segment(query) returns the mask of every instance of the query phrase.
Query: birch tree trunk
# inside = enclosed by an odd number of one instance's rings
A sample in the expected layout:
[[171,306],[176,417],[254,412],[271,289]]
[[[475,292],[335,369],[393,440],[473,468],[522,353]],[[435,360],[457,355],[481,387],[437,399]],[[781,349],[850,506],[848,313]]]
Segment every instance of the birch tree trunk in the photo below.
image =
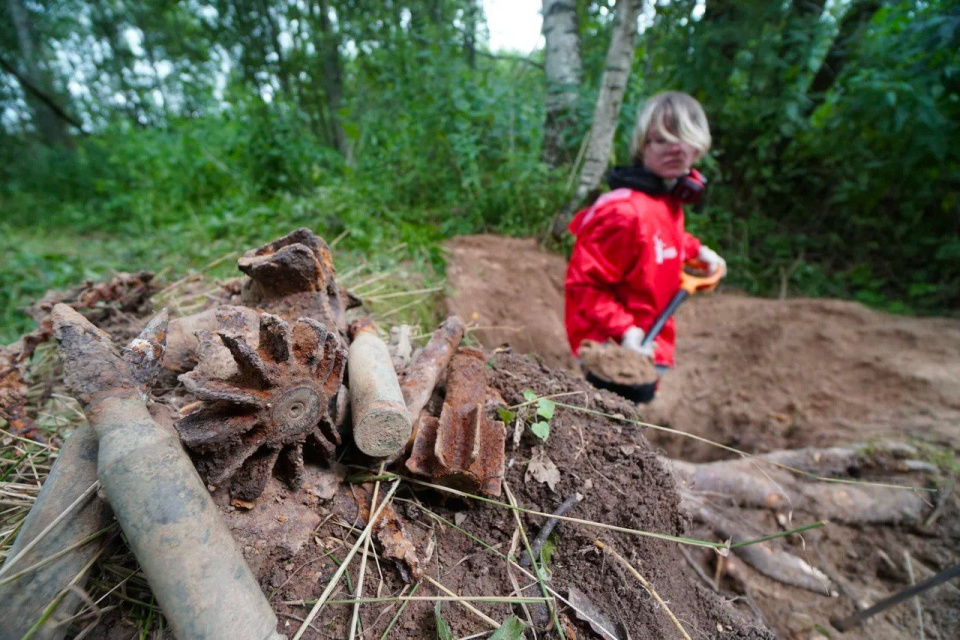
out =
[[600,89],[596,104],[577,189],[574,198],[565,209],[556,215],[551,226],[551,234],[556,240],[561,237],[576,207],[594,189],[599,185],[609,161],[618,118],[627,82],[633,62],[638,30],[638,20],[644,0],[618,0],[616,7],[616,16]]
[[340,110],[342,105],[343,95],[343,77],[339,52],[340,34],[333,29],[329,14],[330,7],[326,0],[321,0],[319,4],[320,8],[320,25],[321,29],[319,47],[322,67],[323,83],[330,119],[331,133],[337,150],[346,157],[349,163],[351,159],[347,136],[341,122]]
[[[51,94],[51,86],[45,73],[39,64],[39,53],[35,44],[28,13],[21,0],[8,0],[7,5],[16,36],[24,67],[26,71],[25,76],[31,85],[47,96]],[[44,142],[49,145],[72,148],[73,144],[65,123],[48,103],[38,98],[26,88],[27,100],[33,113],[34,123]]]
[[576,122],[576,107],[579,95],[582,72],[582,63],[579,38],[578,19],[575,0],[543,0],[542,4],[545,45],[546,113],[542,154],[542,160],[556,167],[572,160],[572,150],[564,137]]

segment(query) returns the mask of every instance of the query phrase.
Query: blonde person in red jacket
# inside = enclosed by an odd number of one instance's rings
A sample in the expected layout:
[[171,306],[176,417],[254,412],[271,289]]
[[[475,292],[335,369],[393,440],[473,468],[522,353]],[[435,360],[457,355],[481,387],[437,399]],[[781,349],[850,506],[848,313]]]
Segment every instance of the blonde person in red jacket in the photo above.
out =
[[703,107],[692,96],[677,92],[664,92],[650,98],[640,111],[631,142],[631,165],[612,169],[607,176],[611,190],[577,213],[568,228],[576,237],[565,280],[565,320],[570,346],[576,356],[583,339],[604,343],[611,338],[627,348],[650,356],[660,371],[674,366],[675,325],[671,318],[651,345],[641,346],[646,333],[679,288],[682,265],[693,258],[707,264],[712,274],[718,269],[726,271],[725,260],[685,230],[683,204],[697,202],[703,195],[706,180],[691,166],[705,155],[712,141]]

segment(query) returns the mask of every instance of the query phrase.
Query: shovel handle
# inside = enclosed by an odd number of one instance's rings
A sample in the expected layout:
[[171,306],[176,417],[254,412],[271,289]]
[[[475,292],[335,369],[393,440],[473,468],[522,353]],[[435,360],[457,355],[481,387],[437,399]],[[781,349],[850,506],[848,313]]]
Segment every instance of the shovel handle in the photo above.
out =
[[[653,342],[669,319],[689,296],[700,292],[713,291],[725,274],[718,268],[714,273],[707,276],[699,276],[689,273],[685,270],[681,271],[681,279],[680,288],[666,307],[656,319],[642,341],[640,346],[647,346]],[[698,261],[689,261],[688,265],[695,269],[707,269],[708,266]]]
[[686,289],[681,288],[673,297],[668,305],[660,315],[656,319],[653,325],[646,334],[640,346],[646,346],[652,343],[659,334],[668,320],[690,294]]

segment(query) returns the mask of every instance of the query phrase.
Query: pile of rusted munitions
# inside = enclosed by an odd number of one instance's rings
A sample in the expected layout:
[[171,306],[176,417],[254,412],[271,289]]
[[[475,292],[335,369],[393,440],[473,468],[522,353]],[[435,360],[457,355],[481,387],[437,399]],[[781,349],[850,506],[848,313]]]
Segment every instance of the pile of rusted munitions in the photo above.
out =
[[[424,348],[399,373],[373,322],[361,316],[348,325],[347,311],[361,303],[335,283],[332,254],[326,242],[305,228],[244,255],[237,264],[245,276],[234,303],[170,321],[164,310],[119,354],[110,337],[65,303],[53,307],[51,317],[68,388],[83,405],[89,424],[74,431],[68,438],[0,573],[0,639],[20,638],[33,628],[33,638],[63,638],[68,626],[56,623],[72,614],[81,601],[77,594],[95,560],[96,545],[86,544],[115,516],[177,638],[279,638],[276,618],[221,517],[210,492],[229,491],[234,504],[253,509],[272,474],[297,491],[303,478],[305,450],[311,460],[347,459],[372,467],[381,465],[468,493],[499,496],[504,470],[505,425],[489,417],[500,396],[488,388],[483,352],[459,345],[465,332],[462,322],[453,316],[441,325]],[[417,559],[397,515],[385,511],[378,528],[384,550],[418,574]],[[155,378],[177,372],[188,401],[178,409],[151,395]]]

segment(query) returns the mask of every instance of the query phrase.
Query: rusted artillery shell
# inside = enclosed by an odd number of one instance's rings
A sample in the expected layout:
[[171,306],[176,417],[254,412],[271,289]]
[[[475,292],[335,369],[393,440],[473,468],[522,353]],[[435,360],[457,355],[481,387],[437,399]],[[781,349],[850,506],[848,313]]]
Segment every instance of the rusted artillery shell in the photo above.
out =
[[463,338],[465,328],[462,321],[456,316],[451,316],[438,327],[428,343],[408,369],[401,388],[411,422],[416,423],[421,411],[430,399],[441,373],[445,371],[453,355]]
[[358,448],[367,455],[377,457],[389,456],[398,452],[406,445],[411,434],[412,426],[387,346],[377,335],[375,326],[370,320],[358,320],[351,325],[350,332],[353,340],[349,348],[348,371],[354,440]]
[[432,478],[436,483],[471,493],[481,493],[495,497],[500,495],[505,466],[505,427],[502,422],[490,420],[484,412],[487,395],[486,369],[482,350],[461,346],[452,358],[446,384],[446,395],[439,420],[426,415],[421,420],[406,467],[411,473]]
[[99,439],[98,476],[115,515],[176,637],[182,640],[212,640],[246,638],[253,640],[278,640],[283,637],[276,633],[277,619],[242,556],[208,492],[182,447],[172,425],[155,423],[147,409],[130,365],[113,352],[108,336],[71,309],[59,304],[52,313],[67,385],[85,404],[84,410]]
[[[55,462],[8,555],[14,564],[5,564],[0,579],[5,579],[90,537],[107,525],[108,513],[105,503],[94,494],[51,530],[32,548],[19,558],[15,557],[89,488],[97,480],[97,438],[90,425],[83,425],[75,430],[64,443]],[[20,640],[40,618],[59,593],[68,587],[96,553],[103,538],[92,540],[39,568],[0,586],[0,640]],[[31,637],[40,640],[59,640],[66,636],[69,625],[57,625],[60,621],[73,615],[81,599],[71,590],[63,599],[52,614]],[[73,583],[82,589],[85,585],[87,575],[83,575]]]

